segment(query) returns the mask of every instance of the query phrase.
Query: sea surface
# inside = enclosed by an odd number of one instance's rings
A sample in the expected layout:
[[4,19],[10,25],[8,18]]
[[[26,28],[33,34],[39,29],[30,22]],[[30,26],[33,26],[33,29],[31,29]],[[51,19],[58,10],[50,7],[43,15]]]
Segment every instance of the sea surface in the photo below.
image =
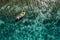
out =
[[[8,3],[1,6],[0,7],[0,40],[60,40],[60,3],[56,3],[54,7],[54,5],[53,1],[51,5],[48,5],[50,4],[39,6],[40,7],[36,6],[37,7],[34,6],[30,7],[29,5],[25,5],[21,6],[17,5],[12,5]],[[15,22],[16,16],[20,14],[22,12],[24,12],[22,11],[26,12],[26,14],[22,19],[17,22]],[[55,8],[55,6],[56,6],[56,7]]]

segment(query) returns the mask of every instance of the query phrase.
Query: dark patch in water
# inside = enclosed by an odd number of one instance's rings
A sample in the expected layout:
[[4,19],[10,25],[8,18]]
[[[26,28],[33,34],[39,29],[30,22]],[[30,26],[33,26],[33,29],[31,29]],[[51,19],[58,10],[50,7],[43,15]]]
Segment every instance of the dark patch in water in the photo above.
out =
[[60,19],[56,21],[58,22],[54,25],[59,26],[60,26]]

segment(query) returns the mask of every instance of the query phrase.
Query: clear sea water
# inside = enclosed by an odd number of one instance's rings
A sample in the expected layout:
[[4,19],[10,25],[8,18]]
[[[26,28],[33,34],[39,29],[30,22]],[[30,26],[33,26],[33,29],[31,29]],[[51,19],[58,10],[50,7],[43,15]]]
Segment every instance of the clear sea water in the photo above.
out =
[[[2,7],[0,7],[0,40],[60,40],[60,10],[57,9],[54,10],[54,8],[52,10],[50,5],[50,8],[45,8],[45,7],[39,8],[39,7],[32,7],[31,9],[30,7],[26,6],[25,7],[24,6],[23,7],[21,6],[20,8],[18,5],[14,5],[14,6],[12,6],[7,4],[2,6]],[[17,15],[19,15],[24,10],[26,12],[26,15],[22,19],[17,22],[15,22],[15,19]],[[51,16],[50,16],[50,13],[53,13],[53,15],[54,17],[52,17],[51,19],[50,18]],[[53,11],[51,12],[51,10]],[[58,5],[57,5],[58,6]],[[60,7],[60,6],[59,6]],[[56,13],[57,13],[57,14]],[[57,15],[57,16],[56,16]],[[56,19],[55,18],[56,18]]]

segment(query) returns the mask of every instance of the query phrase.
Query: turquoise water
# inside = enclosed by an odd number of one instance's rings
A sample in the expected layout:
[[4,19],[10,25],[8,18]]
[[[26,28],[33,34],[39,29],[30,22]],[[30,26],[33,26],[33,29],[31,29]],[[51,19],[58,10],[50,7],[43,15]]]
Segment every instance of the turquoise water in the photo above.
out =
[[[0,40],[60,40],[60,8],[59,10],[60,6],[59,7],[60,4],[57,5],[56,3],[56,6],[58,7],[53,6],[55,7],[51,7],[54,5],[51,6],[50,4],[48,8],[47,6],[46,8],[42,6],[43,7],[32,7],[32,8],[28,6],[27,5],[23,6],[14,5],[12,6],[8,4],[3,5],[5,6],[0,7]],[[21,12],[25,11],[26,13],[26,14],[22,19],[17,22],[15,22],[15,20],[16,16],[20,14]]]

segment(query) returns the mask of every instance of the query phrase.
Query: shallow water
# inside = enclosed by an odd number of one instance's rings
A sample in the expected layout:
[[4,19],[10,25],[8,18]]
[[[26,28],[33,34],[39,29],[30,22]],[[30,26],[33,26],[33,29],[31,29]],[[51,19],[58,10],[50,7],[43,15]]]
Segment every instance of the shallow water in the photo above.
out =
[[[27,5],[24,5],[24,6],[13,5],[12,7],[9,3],[8,3],[2,6],[2,7],[0,7],[0,40],[60,40],[60,14],[59,13],[60,13],[60,7],[58,3],[57,7],[55,8],[55,6],[53,8],[52,5],[49,5],[50,6],[45,8],[45,6],[44,5],[40,8],[39,7],[33,7],[31,8],[30,6]],[[19,15],[22,11],[25,11],[26,12],[26,15],[20,20],[18,22],[15,22],[15,19],[17,15]],[[52,17],[51,14],[52,14]],[[47,4],[48,5],[48,4]],[[59,6],[59,7],[58,6]]]

